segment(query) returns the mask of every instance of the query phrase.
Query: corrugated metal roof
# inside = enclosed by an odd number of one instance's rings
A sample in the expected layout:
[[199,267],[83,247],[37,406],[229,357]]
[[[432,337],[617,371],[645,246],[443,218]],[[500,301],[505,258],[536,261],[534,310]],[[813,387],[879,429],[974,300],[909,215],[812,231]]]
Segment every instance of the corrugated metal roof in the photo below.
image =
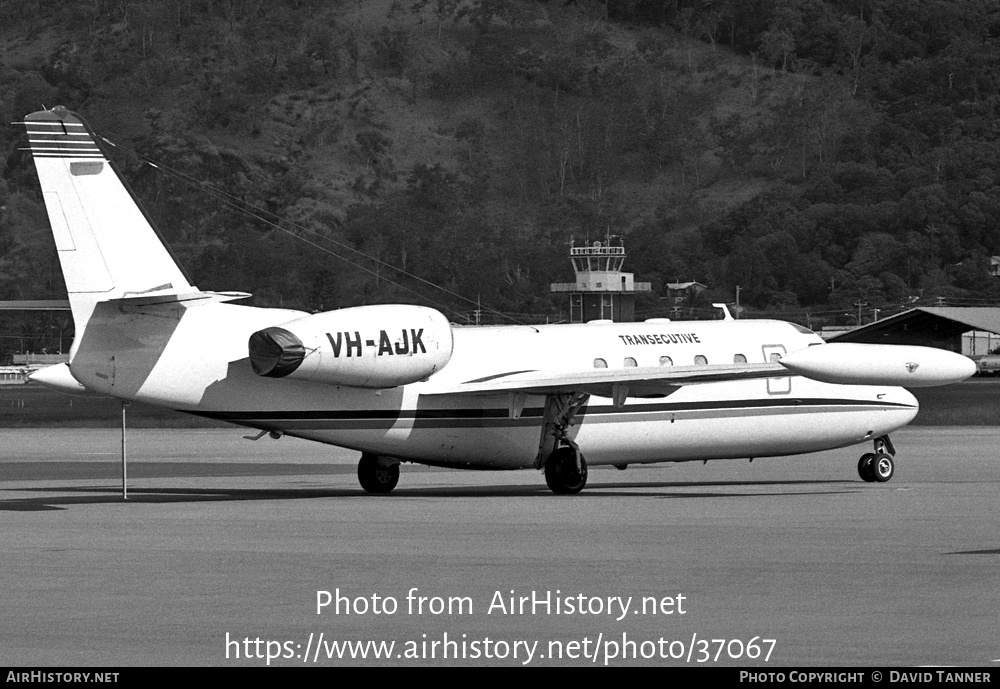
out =
[[70,305],[68,300],[21,300],[17,301],[0,301],[0,310],[17,310],[21,311],[44,310],[51,310],[70,311]]
[[1000,334],[1000,308],[996,307],[922,307],[918,309],[927,313],[971,326],[970,329],[988,331]]
[[878,343],[891,334],[898,335],[912,329],[931,330],[942,336],[960,335],[971,330],[987,331],[1000,334],[1000,307],[919,307],[832,337],[829,341]]

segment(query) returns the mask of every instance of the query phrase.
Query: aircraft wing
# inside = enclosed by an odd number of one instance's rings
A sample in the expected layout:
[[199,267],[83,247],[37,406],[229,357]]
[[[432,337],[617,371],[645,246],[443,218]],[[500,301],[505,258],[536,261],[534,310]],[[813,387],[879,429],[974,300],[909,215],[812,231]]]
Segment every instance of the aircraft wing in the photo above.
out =
[[977,371],[975,363],[960,354],[931,347],[838,343],[811,347],[782,356],[780,362],[748,364],[592,369],[581,371],[514,371],[470,380],[423,394],[494,394],[506,392],[544,395],[555,394],[582,393],[613,398],[618,403],[628,397],[668,395],[678,386],[702,383],[782,377],[797,375],[828,383],[851,385],[884,385],[910,387],[926,387],[950,384],[966,379]]
[[789,376],[790,372],[779,363],[765,364],[746,364],[627,368],[619,369],[589,369],[582,371],[516,371],[474,379],[422,394],[441,395],[484,395],[508,392],[544,395],[552,394],[581,393],[613,398],[654,396],[670,394],[679,386],[692,384]]

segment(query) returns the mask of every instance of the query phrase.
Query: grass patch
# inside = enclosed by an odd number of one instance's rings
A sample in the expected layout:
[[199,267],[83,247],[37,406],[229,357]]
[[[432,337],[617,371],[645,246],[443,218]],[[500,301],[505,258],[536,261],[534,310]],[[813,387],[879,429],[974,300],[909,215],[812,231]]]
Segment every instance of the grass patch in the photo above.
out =
[[[33,383],[19,385],[0,386],[0,427],[13,428],[56,426],[63,427],[90,427],[103,428],[119,427],[121,422],[121,401],[115,398],[74,396],[63,394]],[[134,402],[128,406],[127,425],[139,428],[191,428],[228,427],[228,424],[142,403]]]
[[920,411],[913,424],[925,426],[989,426],[1000,425],[1000,378],[973,378],[962,383],[939,387],[911,390],[920,402]]

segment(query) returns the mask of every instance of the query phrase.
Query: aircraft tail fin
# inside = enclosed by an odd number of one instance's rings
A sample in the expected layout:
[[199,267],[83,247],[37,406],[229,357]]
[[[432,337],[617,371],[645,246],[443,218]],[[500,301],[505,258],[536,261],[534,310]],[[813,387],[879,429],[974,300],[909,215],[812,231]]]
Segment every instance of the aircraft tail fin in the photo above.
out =
[[195,291],[160,239],[151,222],[102,149],[97,136],[81,117],[61,106],[27,115],[24,122],[60,261],[79,339],[97,302],[136,295],[165,294]]

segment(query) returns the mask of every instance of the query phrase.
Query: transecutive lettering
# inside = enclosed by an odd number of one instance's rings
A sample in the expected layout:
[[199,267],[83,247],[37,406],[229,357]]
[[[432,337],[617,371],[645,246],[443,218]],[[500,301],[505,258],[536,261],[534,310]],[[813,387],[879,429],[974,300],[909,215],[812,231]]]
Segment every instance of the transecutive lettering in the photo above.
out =
[[655,334],[617,335],[625,345],[652,345],[683,344],[702,343],[698,335],[694,333],[682,333],[666,334],[659,333]]

